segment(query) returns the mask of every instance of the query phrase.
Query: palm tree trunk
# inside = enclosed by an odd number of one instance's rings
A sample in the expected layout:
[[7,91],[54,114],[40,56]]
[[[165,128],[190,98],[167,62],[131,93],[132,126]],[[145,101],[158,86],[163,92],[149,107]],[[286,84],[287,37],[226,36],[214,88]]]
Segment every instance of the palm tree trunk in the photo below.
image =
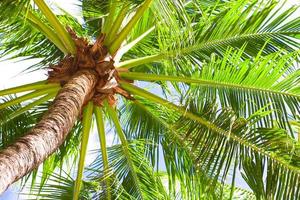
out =
[[16,142],[0,152],[0,194],[4,192],[7,188],[10,185],[37,167],[57,149],[64,141],[68,133],[69,133],[82,110],[83,105],[88,99],[94,88],[97,82],[97,75],[91,71],[80,71],[61,89],[48,112],[44,116],[43,118],[29,133],[22,137]]

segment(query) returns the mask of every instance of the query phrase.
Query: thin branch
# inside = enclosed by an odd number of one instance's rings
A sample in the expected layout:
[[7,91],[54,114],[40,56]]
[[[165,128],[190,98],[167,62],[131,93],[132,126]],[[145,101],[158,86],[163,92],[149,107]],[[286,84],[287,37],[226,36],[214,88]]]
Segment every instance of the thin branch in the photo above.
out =
[[155,30],[155,26],[151,27],[150,29],[146,31],[141,35],[129,43],[124,46],[120,48],[116,55],[114,59],[117,64],[120,60],[121,60],[122,56],[126,53],[142,40],[147,36],[154,30]]
[[79,198],[80,191],[84,168],[84,164],[86,155],[88,142],[90,130],[91,129],[93,110],[93,103],[91,102],[89,102],[87,106],[84,108],[83,115],[83,126],[81,144],[80,153],[80,157],[78,165],[77,177],[75,182],[74,189],[73,200],[78,200]]
[[293,97],[300,98],[300,95],[291,93],[283,92],[276,90],[268,89],[264,88],[245,85],[239,84],[228,83],[217,81],[208,80],[202,79],[197,79],[186,77],[181,77],[165,75],[147,74],[143,73],[131,72],[120,72],[121,77],[132,80],[153,81],[170,81],[177,82],[192,83],[196,83],[200,85],[204,85],[218,88],[218,87],[238,89],[256,91],[269,93],[276,94]]
[[133,28],[141,17],[151,4],[152,0],[145,0],[143,4],[138,8],[135,14],[127,24],[121,31],[113,42],[109,47],[110,51],[110,52],[113,56],[120,47],[122,43],[127,37],[129,33]]
[[44,34],[46,38],[47,38],[65,54],[68,54],[68,51],[65,46],[60,39],[56,33],[47,25],[43,22],[30,11],[28,11],[27,18],[30,23]]
[[59,21],[57,17],[55,15],[43,0],[33,0],[48,20],[49,22],[53,27],[57,34],[58,35],[59,35],[62,42],[65,46],[68,51],[73,55],[77,54],[76,53],[76,48],[74,43],[70,35]]
[[118,135],[121,142],[123,151],[126,157],[132,175],[136,186],[138,190],[141,195],[142,199],[143,199],[142,191],[140,187],[139,181],[131,156],[129,150],[129,145],[124,132],[123,132],[116,110],[108,105],[107,101],[105,105],[105,106],[114,124]]
[[106,144],[106,140],[104,123],[103,114],[102,108],[98,107],[99,106],[94,106],[94,112],[96,119],[97,126],[100,143],[101,149],[102,157],[104,168],[104,176],[106,179],[107,196],[107,200],[110,200],[111,198],[111,189],[110,182],[108,176],[109,165],[107,153]]
[[126,2],[124,2],[123,6],[119,14],[118,14],[116,19],[112,25],[111,29],[105,38],[104,43],[104,44],[109,46],[112,42],[112,41],[116,39],[116,35],[117,35],[120,28],[124,19],[126,16],[129,8],[129,4]]
[[52,88],[44,89],[32,92],[28,94],[22,96],[0,104],[0,109],[2,109],[10,106],[15,105],[24,101],[31,99],[47,94],[55,92],[58,92],[59,88],[58,87],[54,87]]
[[53,83],[51,83],[47,84],[47,81],[41,81],[37,82],[24,85],[11,88],[0,91],[0,96],[2,96],[24,92],[33,90],[37,90],[50,88],[55,87],[59,87],[59,84]]

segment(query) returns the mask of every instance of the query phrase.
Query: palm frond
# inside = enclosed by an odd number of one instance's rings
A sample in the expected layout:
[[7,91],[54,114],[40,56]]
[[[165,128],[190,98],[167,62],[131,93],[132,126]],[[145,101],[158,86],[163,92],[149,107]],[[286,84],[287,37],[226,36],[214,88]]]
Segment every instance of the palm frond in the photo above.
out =
[[43,14],[52,26],[57,35],[59,35],[61,40],[65,47],[68,51],[68,53],[72,54],[72,55],[76,54],[76,49],[75,44],[72,39],[70,34],[67,31],[65,27],[61,24],[56,16],[48,6],[45,2],[44,0],[34,0],[34,2],[38,7],[39,9]]
[[[38,100],[34,101],[31,103],[30,103],[23,107],[17,110],[13,113],[7,116],[8,119],[6,120],[10,120],[20,115],[25,112],[30,110],[36,106],[37,106],[52,99],[56,96],[57,92],[56,90],[55,92],[51,93],[48,94],[43,97],[39,98]],[[1,121],[0,124],[2,124]]]
[[[300,111],[299,69],[295,61],[299,60],[300,19],[297,15],[298,7],[293,6],[280,13],[284,3],[275,1],[209,0],[82,0],[83,25],[65,11],[58,15],[53,13],[44,0],[1,0],[0,5],[0,58],[40,58],[44,59],[31,69],[44,68],[57,63],[67,54],[76,54],[76,48],[66,29],[68,25],[76,34],[92,42],[101,34],[106,34],[105,45],[109,48],[116,67],[123,68],[117,71],[124,79],[154,81],[161,89],[164,99],[122,80],[118,81],[119,85],[131,95],[132,99],[122,99],[120,107],[105,104],[106,114],[99,108],[92,109],[92,102],[84,113],[83,124],[79,120],[60,148],[39,167],[22,180],[21,186],[29,186],[33,199],[176,199],[255,199],[299,199],[300,165],[300,149],[298,132]],[[6,96],[0,102],[0,148],[7,146],[25,133],[38,121],[49,108],[53,96],[59,90],[59,86],[40,82],[0,91],[0,96]],[[93,110],[96,116],[101,148],[100,155],[90,167],[88,177],[84,173],[84,159],[86,154],[88,135],[92,120]],[[120,140],[110,147],[106,147],[104,114],[108,115]],[[78,160],[80,143],[82,144],[79,162],[77,180],[72,179],[74,164]],[[252,191],[237,187],[242,178]],[[22,92],[27,92],[22,96],[8,96]],[[166,172],[164,176],[159,172],[162,168]]]
[[[277,7],[283,6],[273,1],[267,3],[259,1],[248,2],[242,1],[237,1],[230,4],[231,8],[222,11],[214,17],[210,17],[210,21],[202,17],[194,19],[187,14],[186,15],[187,20],[182,22],[181,31],[172,31],[173,26],[169,26],[169,30],[165,25],[157,25],[159,50],[159,54],[157,49],[151,48],[152,55],[147,55],[143,58],[128,60],[120,63],[118,67],[130,68],[171,58],[173,60],[172,65],[166,65],[174,70],[174,66],[181,64],[175,61],[185,62],[190,61],[195,64],[203,60],[209,60],[212,53],[223,56],[229,46],[236,48],[241,48],[246,44],[245,52],[242,57],[247,58],[256,56],[264,46],[267,41],[269,41],[262,54],[265,55],[284,49],[288,51],[293,51],[299,48],[299,43],[297,39],[300,31],[296,25],[299,23],[299,16],[286,22],[286,18],[296,12],[298,8],[295,6],[290,8],[283,14],[279,16],[274,16],[272,12],[279,12]],[[177,12],[182,11],[181,19],[186,12],[185,7],[181,6]],[[133,54],[131,58],[135,58]],[[174,18],[177,19],[176,15]]]
[[22,92],[25,92],[35,90],[44,89],[52,87],[57,87],[60,85],[53,83],[55,84],[49,84],[45,81],[41,81],[33,83],[32,83],[19,86],[2,90],[0,92],[0,96],[10,95]]
[[122,6],[120,12],[117,16],[115,20],[112,25],[111,29],[105,38],[104,43],[106,45],[107,45],[111,44],[113,39],[116,38],[117,35],[122,24],[128,13],[127,13],[129,9],[130,6],[129,6],[128,2],[125,1]]
[[108,105],[106,105],[106,107],[110,117],[114,124],[116,129],[116,131],[121,142],[122,148],[124,152],[124,154],[126,158],[128,167],[129,167],[133,182],[137,190],[135,196],[140,199],[144,199],[143,194],[140,186],[140,181],[137,174],[135,166],[133,163],[133,161],[129,152],[129,147],[128,142],[120,124],[119,119],[115,110]]
[[[168,187],[169,197],[173,198],[192,199],[211,199],[222,198],[223,195],[230,196],[230,185],[222,185],[218,183],[216,186],[210,186],[212,180],[206,176],[207,173],[196,167],[198,165],[194,156],[193,152],[189,150],[188,145],[185,144],[184,132],[181,132],[176,126],[177,115],[174,115],[156,104],[143,100],[133,102],[128,102],[122,110],[122,121],[125,128],[124,130],[131,139],[142,139],[148,141],[145,145],[145,156],[152,162],[152,166],[160,170],[166,170],[168,175],[165,178],[167,183],[164,187]],[[233,196],[238,199],[244,197],[241,194],[245,193],[245,198],[252,199],[254,195],[241,189],[234,187]],[[156,149],[160,144],[163,156],[156,156],[155,153]],[[158,140],[156,140],[156,135],[160,136]],[[167,168],[160,169],[162,165]]]
[[27,8],[30,3],[28,0],[20,0],[22,1],[15,0],[11,1],[7,0],[4,0],[0,2],[0,10],[2,14],[0,18],[0,23],[1,25],[6,23],[10,24],[11,22],[11,20],[15,19],[20,13],[25,12],[26,14]]
[[[218,99],[222,107],[231,107],[241,116],[248,117],[258,109],[267,106],[268,108],[277,111],[272,115],[261,119],[260,123],[269,127],[276,126],[279,122],[278,126],[285,128],[289,128],[291,135],[294,135],[289,121],[296,118],[299,113],[299,100],[300,96],[299,89],[299,69],[294,65],[293,60],[299,55],[298,52],[282,55],[280,52],[266,56],[259,55],[252,60],[248,59],[244,60],[242,58],[243,51],[234,51],[230,48],[221,59],[213,54],[209,63],[204,63],[200,68],[187,65],[182,65],[178,71],[166,72],[160,71],[158,75],[145,73],[121,72],[121,76],[127,79],[149,81],[155,81],[163,86],[163,91],[174,97],[174,91],[169,92],[160,81],[167,81],[176,82],[172,85],[181,92],[181,101],[183,102],[201,98],[212,99]],[[184,86],[179,86],[178,82],[186,83],[186,91],[183,90]],[[172,74],[177,74],[180,76],[172,76]],[[182,70],[186,74],[181,74]],[[168,75],[160,75],[164,73]],[[287,111],[286,107],[290,108]]]
[[140,103],[136,100],[134,103],[130,102],[126,102],[121,109],[121,121],[123,125],[126,136],[129,140],[138,139],[143,139],[149,142],[146,146],[149,150],[145,152],[150,153],[150,154],[146,156],[150,159],[153,166],[158,166],[159,164],[155,162],[157,160],[158,163],[157,153],[158,155],[158,146],[160,143],[161,138],[166,131],[166,127],[159,123],[154,115],[153,116],[148,113],[146,108],[150,107],[146,102]]
[[[103,111],[101,108],[97,107],[95,107],[94,110],[95,117],[96,119],[97,127],[100,143],[103,166],[103,171],[105,172],[104,176],[107,177],[108,177],[109,165],[107,153],[106,147],[107,149],[106,141],[105,130],[105,126],[104,124],[105,122],[103,118]],[[111,200],[111,184],[108,178],[105,183],[106,183],[106,192],[107,200]]]
[[43,35],[56,45],[64,54],[68,54],[68,51],[65,46],[60,39],[56,33],[48,26],[30,11],[29,11],[27,15],[27,19],[33,27],[34,27],[43,33]]
[[0,128],[1,138],[1,149],[7,146],[17,139],[17,138],[22,136],[23,135],[33,127],[36,121],[37,120],[32,117],[31,117],[30,113],[26,112],[16,117],[11,120],[7,120],[7,117],[15,112],[21,108],[22,108],[20,104],[16,104],[16,105],[5,108],[0,110],[0,118],[1,124]]
[[[74,186],[75,182],[72,177],[68,174],[69,173],[64,171],[61,173],[54,173],[48,174],[49,178],[45,184],[43,186],[42,191],[39,184],[38,183],[34,185],[33,186],[30,193],[24,193],[21,195],[27,198],[25,199],[36,199],[36,198],[48,200],[56,200],[54,199],[68,200],[72,199],[73,195]],[[89,199],[93,199],[95,194],[101,187],[97,182],[91,181],[89,182],[83,182],[83,185],[82,190],[80,194],[80,199],[88,200]]]
[[[188,145],[196,157],[200,165],[204,166],[209,175],[213,177],[217,180],[221,173],[221,182],[224,183],[226,177],[231,164],[235,159],[246,158],[257,158],[273,165],[268,170],[270,174],[276,173],[281,177],[288,175],[288,179],[281,178],[276,180],[274,184],[283,184],[287,187],[281,188],[276,188],[276,190],[268,191],[268,195],[280,195],[283,191],[290,190],[294,194],[289,198],[298,199],[300,194],[297,190],[297,183],[300,177],[299,162],[297,146],[295,140],[288,136],[285,130],[277,128],[258,128],[254,126],[253,117],[247,119],[235,117],[235,113],[227,109],[218,114],[215,109],[202,104],[192,104],[185,108],[180,107],[157,96],[126,83],[122,83],[122,87],[136,95],[140,96],[167,108],[177,112],[177,114],[181,114],[183,118],[187,120],[181,120],[177,123],[178,127],[185,127],[183,132],[187,133],[186,136]],[[243,159],[239,160],[240,164],[245,163]],[[237,158],[235,152],[239,152]],[[203,105],[205,109],[203,113]],[[283,137],[286,140],[282,141]]]
[[[127,157],[124,153],[122,145],[115,145],[108,148],[108,157],[111,169],[113,172],[114,176],[118,181],[113,181],[113,183],[119,183],[119,185],[112,185],[112,191],[123,190],[127,191],[123,194],[119,191],[120,196],[117,198],[124,199],[128,199],[127,195],[131,196],[131,198],[138,199],[150,199],[154,197],[158,199],[168,199],[168,198],[160,179],[154,172],[153,169],[147,159],[144,158],[144,149],[145,141],[139,140],[134,140],[128,143],[128,151],[133,164],[136,171],[137,177],[140,181],[138,183],[140,188],[139,191],[137,189],[133,179],[130,167],[128,164]],[[91,166],[91,174],[90,176],[95,178],[102,175],[103,167],[103,163],[101,157],[98,157],[95,161]],[[112,192],[112,196],[116,198],[117,193]],[[142,192],[142,196],[139,196],[138,192]]]
[[[41,61],[29,68],[33,70],[47,67],[51,64],[55,64],[64,57],[64,55],[74,51],[73,47],[71,48],[73,42],[68,39],[69,51],[66,46],[61,40],[60,36],[55,32],[59,22],[61,29],[65,29],[66,24],[80,35],[84,32],[80,24],[71,16],[65,13],[61,16],[55,16],[52,12],[51,17],[52,21],[56,21],[56,25],[53,29],[52,24],[48,22],[46,17],[38,9],[33,9],[29,1],[23,1],[27,3],[21,6],[18,1],[13,4],[10,2],[8,3],[12,5],[4,5],[3,12],[7,12],[6,9],[17,10],[18,16],[17,14],[13,17],[0,21],[0,33],[1,45],[0,49],[1,53],[1,58],[12,58],[23,57],[23,59],[37,58],[41,58]],[[60,30],[64,32],[65,37],[70,37],[66,30]],[[44,11],[47,10],[49,16],[49,9],[46,9],[47,6],[43,4]],[[13,12],[8,15],[11,16]]]
[[114,39],[112,43],[109,47],[110,50],[112,55],[119,49],[122,43],[127,37],[129,34],[129,33],[136,24],[141,17],[148,8],[152,2],[152,0],[145,0],[141,6],[137,8],[136,12],[130,20],[126,25]]
[[[175,198],[176,194],[176,190],[178,190],[176,182],[179,181],[181,185],[182,194],[198,197],[199,198],[205,192],[198,194],[197,189],[193,183],[196,180],[192,180],[194,175],[193,170],[193,164],[184,150],[184,146],[180,146],[180,138],[176,138],[178,135],[177,131],[170,126],[168,124],[162,113],[158,113],[155,106],[149,102],[145,101],[135,101],[133,102],[127,102],[122,109],[122,121],[124,125],[124,130],[129,139],[141,139],[148,141],[145,145],[145,156],[152,163],[152,167],[154,167],[158,170],[161,165],[166,165],[166,168],[169,175],[168,180],[168,185],[169,195]],[[159,146],[161,146],[164,153],[164,157],[159,156]],[[171,141],[169,137],[173,138]],[[179,168],[181,170],[174,170]],[[177,181],[174,181],[177,177]]]
[[51,88],[51,87],[47,89],[34,91],[32,92],[19,97],[14,98],[8,101],[4,102],[0,104],[0,109],[2,109],[25,101],[28,100],[48,94],[53,93],[57,93],[59,89],[60,88],[55,87]]
[[84,24],[88,29],[89,33],[94,37],[98,37],[101,32],[106,34],[110,32],[113,25],[114,21],[120,13],[122,6],[126,4],[129,5],[128,12],[126,16],[131,13],[133,13],[134,9],[138,6],[144,1],[142,0],[127,0],[123,1],[117,0],[80,0],[82,4],[82,12],[84,20]]
[[91,129],[93,110],[93,103],[91,102],[90,101],[84,109],[83,114],[83,132],[81,142],[80,152],[80,156],[78,164],[77,175],[75,183],[74,190],[73,199],[75,200],[79,199],[79,196],[81,188],[82,179],[84,171],[86,152],[87,154],[87,149],[89,137],[90,129]]

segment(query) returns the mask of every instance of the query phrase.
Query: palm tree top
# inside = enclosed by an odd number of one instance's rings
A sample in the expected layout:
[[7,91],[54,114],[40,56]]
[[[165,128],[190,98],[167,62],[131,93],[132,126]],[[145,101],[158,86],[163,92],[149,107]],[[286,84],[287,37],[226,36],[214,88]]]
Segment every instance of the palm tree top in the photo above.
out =
[[[298,135],[300,128],[300,82],[299,59],[300,19],[298,6],[291,6],[283,10],[284,2],[271,1],[151,0],[80,0],[82,22],[78,22],[77,18],[63,10],[56,14],[45,0],[1,0],[0,5],[0,58],[42,58],[40,62],[30,67],[27,71],[47,69],[49,78],[37,82],[1,90],[0,113],[0,169],[12,175],[0,178],[0,191],[4,190],[13,182],[23,177],[21,185],[29,188],[28,193],[34,198],[65,199],[223,199],[299,199],[300,164]],[[90,134],[93,130],[99,137],[99,148],[96,152],[98,156],[90,166],[85,165]],[[118,140],[109,146],[107,139],[110,129]],[[26,154],[33,157],[25,162],[13,162]],[[247,189],[241,188],[240,182],[247,184]],[[164,172],[160,171],[161,164],[165,166]]]

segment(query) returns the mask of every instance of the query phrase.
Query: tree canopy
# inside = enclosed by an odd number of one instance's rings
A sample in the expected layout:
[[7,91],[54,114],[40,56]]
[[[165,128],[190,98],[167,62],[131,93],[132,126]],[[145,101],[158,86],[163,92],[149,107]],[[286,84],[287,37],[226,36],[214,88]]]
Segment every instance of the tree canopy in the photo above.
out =
[[[43,0],[0,0],[0,57],[21,58],[42,58],[40,62],[30,67],[27,71],[48,69],[49,79],[0,91],[0,148],[4,149],[22,136],[41,120],[64,85],[63,81],[71,79],[73,75],[68,68],[63,68],[65,63],[78,60],[91,61],[87,54],[81,53],[101,47],[107,53],[110,60],[102,59],[113,66],[110,81],[95,90],[102,94],[86,103],[84,109],[65,141],[41,166],[23,178],[21,182],[33,199],[235,199],[300,199],[300,145],[299,141],[300,119],[300,76],[299,59],[300,19],[298,5],[283,8],[286,2],[251,0],[102,0],[80,0],[83,22],[63,10],[54,9]],[[95,125],[99,138],[99,149],[94,152],[87,152],[89,135]],[[86,156],[93,153],[98,156],[90,166],[85,166]],[[108,133],[112,133],[118,140],[111,145],[106,143]],[[61,77],[57,80],[50,76],[53,71]],[[5,65],[1,69],[5,74]],[[242,181],[248,186],[241,186]],[[162,164],[166,170],[161,170]]]

